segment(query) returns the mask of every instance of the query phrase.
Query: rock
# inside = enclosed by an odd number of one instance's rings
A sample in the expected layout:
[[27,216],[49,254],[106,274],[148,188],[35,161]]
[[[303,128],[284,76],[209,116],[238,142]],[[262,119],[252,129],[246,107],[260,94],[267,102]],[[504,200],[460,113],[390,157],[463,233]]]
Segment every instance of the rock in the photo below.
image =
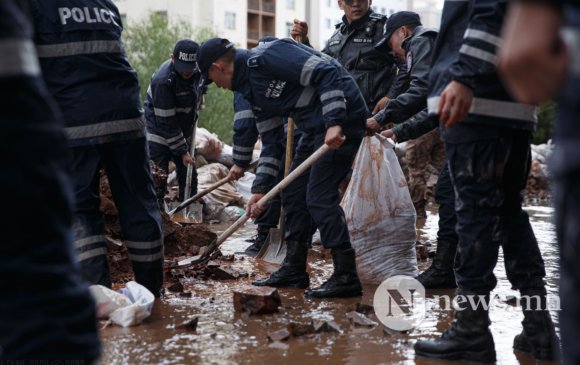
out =
[[342,331],[340,327],[336,322],[332,321],[328,321],[314,320],[312,324],[316,333],[331,332],[342,333]]
[[192,296],[192,292],[188,291],[189,292],[183,292],[179,293],[179,296],[185,298],[191,298]]
[[289,326],[288,324],[288,329],[293,336],[296,337],[300,337],[306,335],[315,333],[315,329],[312,323],[308,324],[303,324],[294,322],[290,322]]
[[248,274],[242,274],[230,268],[218,267],[214,269],[212,275],[214,279],[219,280],[236,280],[248,276]]
[[272,332],[267,335],[267,338],[271,341],[284,341],[288,340],[291,334],[290,334],[289,330],[285,328],[277,331]]
[[372,305],[364,304],[359,302],[354,305],[355,306],[350,306],[348,310],[347,309],[347,313],[350,312],[354,311],[363,314],[367,316],[375,313],[374,308]]
[[196,330],[199,318],[197,317],[195,317],[175,327],[176,329],[185,330],[193,332],[197,331]]
[[371,320],[364,315],[360,313],[353,311],[348,313],[347,312],[347,317],[352,325],[356,327],[373,327],[378,325],[379,324]]
[[277,313],[281,304],[281,300],[277,289],[270,287],[263,287],[245,286],[245,287],[235,290],[233,296],[234,307],[237,312],[246,312],[253,315]]
[[175,293],[179,293],[183,292],[184,288],[181,282],[176,282],[167,287],[167,289],[171,292]]

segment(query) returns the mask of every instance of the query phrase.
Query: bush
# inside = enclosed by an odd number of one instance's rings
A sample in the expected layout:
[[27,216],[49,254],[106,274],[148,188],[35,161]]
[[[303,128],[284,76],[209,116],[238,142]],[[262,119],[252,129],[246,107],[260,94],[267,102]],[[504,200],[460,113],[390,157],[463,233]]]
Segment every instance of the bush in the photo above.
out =
[[[153,74],[161,64],[170,58],[174,45],[179,39],[188,38],[200,43],[217,35],[211,28],[199,28],[193,29],[187,21],[180,19],[171,22],[165,16],[151,12],[143,20],[126,24],[123,36],[129,61],[137,72],[141,88],[141,101],[145,100],[146,92]],[[215,133],[226,143],[231,144],[233,131],[233,94],[228,90],[219,89],[212,84],[205,97],[205,107],[200,113],[198,126],[203,127]]]

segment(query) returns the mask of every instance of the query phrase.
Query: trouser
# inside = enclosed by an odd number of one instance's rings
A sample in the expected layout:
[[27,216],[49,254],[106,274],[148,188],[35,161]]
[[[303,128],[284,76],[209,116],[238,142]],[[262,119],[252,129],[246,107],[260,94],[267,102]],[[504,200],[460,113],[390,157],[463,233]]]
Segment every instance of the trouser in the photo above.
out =
[[[271,199],[265,212],[254,221],[259,226],[265,228],[272,228],[278,226],[280,218],[280,214],[282,203],[281,195],[278,195]],[[301,130],[295,128],[293,143],[293,157],[296,152],[297,147],[303,134]],[[275,183],[279,183],[284,177],[285,173],[285,157],[280,166],[278,177]],[[285,152],[286,149],[286,139],[284,139],[283,148]]]
[[[338,188],[341,181],[347,176],[361,141],[361,138],[347,138],[343,145],[337,150],[330,151],[313,164],[309,170],[288,186],[282,194],[282,202],[285,213],[286,230],[285,237],[286,241],[306,242],[312,231],[312,219],[321,232],[321,240],[325,248],[334,248],[350,244],[350,238],[343,210],[340,206]],[[316,135],[304,133],[296,150],[296,154],[293,160],[291,170],[292,171],[310,156],[314,150],[318,149],[324,143],[325,133],[321,133]]]
[[[444,146],[440,138],[440,131],[436,129],[416,139],[407,142],[406,157],[408,168],[410,194],[415,208],[419,214],[424,213],[426,202],[427,181],[430,170],[434,169],[439,172],[443,166],[445,158]],[[433,166],[430,169],[429,165]]]
[[75,243],[77,254],[83,276],[92,283],[111,287],[108,267],[103,216],[100,210],[99,183],[99,172],[102,166],[107,175],[114,201],[117,208],[124,242],[128,249],[128,254],[131,261],[136,281],[158,295],[163,282],[163,242],[160,212],[156,199],[150,169],[147,145],[144,138],[128,141],[72,148],[71,166],[76,198],[75,221]]
[[438,213],[439,217],[437,237],[438,242],[445,242],[456,245],[458,241],[457,233],[456,233],[455,228],[457,221],[455,210],[455,196],[452,183],[450,178],[447,160],[442,168],[437,183],[435,194],[435,200],[438,205]]
[[[184,200],[187,175],[187,166],[184,165],[181,156],[175,156],[168,147],[154,142],[149,141],[150,157],[153,162],[154,161],[157,166],[167,173],[169,172],[169,162],[173,161],[175,165],[179,189],[179,202]],[[162,184],[157,187],[157,198],[160,203],[160,205],[163,209],[163,201],[167,188],[167,182],[165,179]],[[192,175],[190,191],[190,197],[197,193],[197,181],[198,183],[196,167],[192,168]]]
[[531,136],[529,132],[505,128],[501,130],[496,138],[456,144],[447,143],[445,147],[456,198],[455,206],[457,218],[456,230],[459,238],[455,272],[458,285],[462,289],[477,293],[489,293],[495,286],[497,281],[493,271],[497,261],[499,246],[502,245],[507,276],[514,289],[519,290],[543,287],[544,265],[527,213],[523,211],[521,206],[522,198],[521,192],[525,186],[530,166],[530,140]]
[[580,350],[577,345],[578,338],[580,338],[580,266],[578,262],[580,255],[580,169],[566,176],[561,176],[554,179],[554,200],[556,211],[556,227],[560,250],[560,298],[562,311],[558,314],[561,332],[563,356],[566,364],[580,364]]
[[10,363],[3,360],[76,360],[90,364],[98,358],[100,349],[96,323],[94,302],[74,260],[71,225],[72,213],[72,194],[70,181],[65,172],[65,140],[60,132],[49,132],[50,123],[48,119],[36,128],[21,120],[13,123],[16,128],[3,128],[12,123],[5,120],[0,123],[0,190],[5,193],[1,199],[7,211],[2,220],[2,243],[0,247],[0,330],[0,363]]

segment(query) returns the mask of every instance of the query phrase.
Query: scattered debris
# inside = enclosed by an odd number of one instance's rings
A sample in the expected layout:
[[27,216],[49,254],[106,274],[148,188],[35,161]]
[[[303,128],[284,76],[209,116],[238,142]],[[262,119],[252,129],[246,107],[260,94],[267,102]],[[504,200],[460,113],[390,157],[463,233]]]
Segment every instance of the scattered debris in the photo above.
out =
[[288,329],[284,328],[277,331],[272,332],[267,335],[267,338],[271,341],[284,341],[288,340],[291,334]]
[[375,314],[375,311],[373,306],[372,305],[364,304],[359,302],[352,306],[348,308],[347,312],[352,312],[352,311],[360,313],[366,315],[366,316]]
[[300,337],[306,335],[313,334],[316,332],[314,327],[312,323],[306,324],[299,323],[295,322],[289,322],[291,323],[287,326],[291,334],[295,337]]
[[346,315],[349,320],[350,324],[356,327],[371,327],[378,326],[378,323],[373,321],[368,318],[363,314],[355,311],[354,311],[347,313],[347,315]]
[[242,288],[234,290],[233,298],[234,306],[236,312],[246,312],[252,315],[269,314],[279,312],[279,308],[281,305],[281,300],[277,289],[270,287],[262,287],[246,286]]
[[176,329],[185,330],[192,332],[194,332],[196,331],[199,319],[198,317],[195,317],[175,327]]
[[176,282],[167,287],[167,290],[174,293],[181,293],[185,290],[184,289],[183,285],[180,281]]
[[339,325],[335,322],[334,321],[330,321],[314,320],[312,324],[316,333],[322,333],[324,332],[331,333],[333,332],[342,334],[343,332]]
[[507,297],[506,295],[505,302],[507,304],[516,307],[519,305],[518,300],[519,302],[518,297],[512,295],[508,295]]
[[190,291],[186,291],[188,292],[183,292],[179,293],[179,296],[183,298],[191,298],[192,296],[192,292]]

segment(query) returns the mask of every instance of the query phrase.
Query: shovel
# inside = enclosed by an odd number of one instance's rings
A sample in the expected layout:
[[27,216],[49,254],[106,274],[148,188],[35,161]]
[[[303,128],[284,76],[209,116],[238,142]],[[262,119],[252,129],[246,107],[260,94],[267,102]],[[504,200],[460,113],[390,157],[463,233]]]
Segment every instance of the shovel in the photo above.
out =
[[187,207],[197,200],[214,190],[228,182],[230,178],[226,177],[211,185],[207,188],[196,194],[192,197],[185,200],[181,203],[178,206],[168,213],[171,216]]
[[[283,190],[298,177],[308,169],[322,156],[326,153],[331,150],[329,146],[324,144],[286,177],[275,186],[256,203],[261,207],[265,205],[271,199]],[[248,214],[241,217],[215,240],[209,244],[208,248],[203,254],[184,259],[178,262],[177,266],[180,267],[199,264],[208,261],[219,246],[224,242],[250,218]]]
[[[282,208],[280,213],[279,228],[271,228],[269,232],[268,236],[260,250],[256,256],[256,258],[260,258],[267,262],[277,264],[281,264],[285,257],[287,248],[284,240],[285,226],[285,216],[283,208]],[[287,136],[286,147],[285,166],[284,177],[288,176],[293,157],[294,133],[294,119],[289,116],[287,126]]]

